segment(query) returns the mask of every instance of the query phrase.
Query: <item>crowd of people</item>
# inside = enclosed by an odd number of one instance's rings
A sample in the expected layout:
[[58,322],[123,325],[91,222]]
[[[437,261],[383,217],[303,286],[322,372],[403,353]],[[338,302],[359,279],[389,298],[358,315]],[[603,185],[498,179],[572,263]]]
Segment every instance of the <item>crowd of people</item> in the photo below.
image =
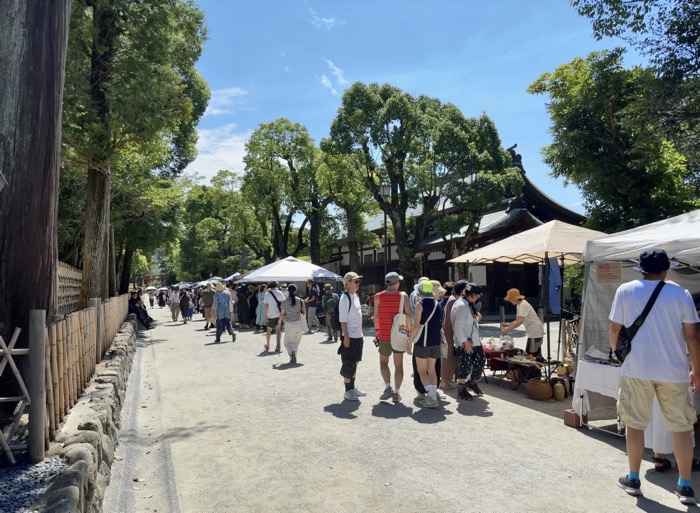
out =
[[[151,303],[152,308],[156,300],[160,308],[170,307],[172,321],[187,323],[195,313],[201,313],[205,321],[204,330],[216,329],[215,343],[219,343],[225,331],[236,341],[236,328],[249,328],[265,335],[264,351],[270,351],[273,333],[275,337],[274,352],[281,353],[283,342],[291,364],[297,363],[300,342],[303,334],[316,333],[325,327],[327,341],[339,342],[338,353],[341,357],[341,374],[345,382],[344,400],[353,401],[366,394],[354,386],[356,371],[363,354],[363,304],[371,305],[376,336],[374,342],[378,351],[380,374],[385,386],[379,400],[402,401],[401,388],[404,377],[404,353],[412,358],[413,384],[424,408],[436,408],[444,394],[440,389],[458,388],[458,398],[469,401],[484,394],[478,384],[483,373],[485,358],[479,333],[481,287],[465,280],[442,283],[422,276],[410,294],[401,290],[402,276],[393,271],[385,276],[385,290],[369,296],[359,292],[362,277],[351,271],[343,277],[344,291],[335,294],[330,283],[324,284],[322,293],[314,279],[307,280],[303,298],[294,284],[272,282],[257,285],[210,283],[200,287],[173,288],[158,291]],[[542,338],[542,325],[534,311],[517,289],[510,289],[504,300],[513,302],[517,308],[516,320],[502,325],[504,335],[524,322],[528,334],[528,346],[538,356]],[[152,327],[152,320],[140,302],[131,310],[146,328]],[[403,314],[399,337],[405,338],[404,347],[394,347],[391,337],[396,338],[394,326],[397,313]],[[142,291],[135,291],[132,296],[140,299]],[[393,362],[394,376],[392,381],[390,362]]]
[[[322,292],[312,279],[307,280],[305,294],[301,297],[295,285],[279,284],[275,281],[259,285],[208,285],[197,289],[173,289],[148,296],[152,308],[156,299],[161,309],[170,304],[173,322],[191,320],[194,312],[201,312],[206,321],[205,330],[216,326],[216,343],[225,331],[236,340],[234,327],[248,327],[265,333],[264,351],[270,351],[271,337],[275,334],[275,352],[282,352],[282,339],[291,364],[297,364],[302,334],[319,332],[324,324],[328,341],[339,342],[337,352],[341,359],[340,372],[344,385],[344,400],[355,401],[367,394],[356,386],[359,363],[363,360],[364,341],[362,304],[372,305],[375,335],[374,343],[379,354],[379,373],[385,387],[378,400],[402,402],[401,389],[404,379],[404,354],[412,358],[413,384],[424,408],[437,408],[446,389],[458,388],[458,399],[468,401],[484,394],[478,383],[484,373],[485,355],[479,331],[482,288],[465,280],[441,283],[423,276],[409,293],[401,290],[402,276],[395,272],[387,273],[384,281],[385,289],[369,297],[359,292],[363,276],[348,271],[343,278],[343,291],[337,295],[330,284],[324,284]],[[646,304],[654,305],[644,327],[634,339],[634,349],[622,363],[618,404],[619,417],[626,427],[629,472],[618,480],[618,485],[630,495],[641,495],[640,466],[644,445],[644,431],[651,419],[652,399],[655,395],[670,432],[679,472],[679,479],[674,491],[684,504],[696,504],[689,472],[700,470],[700,461],[693,458],[692,435],[698,416],[690,401],[688,383],[693,394],[700,391],[700,351],[697,329],[699,310],[689,292],[665,280],[670,263],[665,251],[653,250],[641,253],[639,270],[643,277],[620,286],[615,296],[610,314],[610,347],[615,352],[620,331],[636,322]],[[544,328],[538,314],[518,289],[511,288],[502,300],[516,307],[515,320],[501,323],[501,335],[505,336],[522,325],[527,333],[526,351],[530,358],[540,359]],[[132,292],[129,309],[146,329],[151,329],[153,321],[143,303],[141,291]],[[672,467],[664,455],[668,450],[655,449],[655,468],[659,473]],[[649,299],[655,287],[660,293],[658,302]]]

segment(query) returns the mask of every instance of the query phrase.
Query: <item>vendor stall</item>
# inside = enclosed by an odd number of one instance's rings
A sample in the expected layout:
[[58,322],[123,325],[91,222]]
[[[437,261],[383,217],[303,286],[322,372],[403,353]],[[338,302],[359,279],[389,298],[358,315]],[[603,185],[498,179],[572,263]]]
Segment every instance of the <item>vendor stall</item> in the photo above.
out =
[[614,407],[619,386],[620,366],[611,364],[608,359],[609,350],[608,331],[610,323],[608,317],[615,292],[621,283],[640,278],[640,274],[633,269],[641,252],[653,248],[664,249],[675,264],[669,271],[667,278],[692,292],[700,291],[700,209],[686,214],[601,238],[588,241],[583,254],[585,265],[583,303],[579,334],[578,359],[576,367],[576,386],[572,404],[581,418],[588,412],[599,407]]

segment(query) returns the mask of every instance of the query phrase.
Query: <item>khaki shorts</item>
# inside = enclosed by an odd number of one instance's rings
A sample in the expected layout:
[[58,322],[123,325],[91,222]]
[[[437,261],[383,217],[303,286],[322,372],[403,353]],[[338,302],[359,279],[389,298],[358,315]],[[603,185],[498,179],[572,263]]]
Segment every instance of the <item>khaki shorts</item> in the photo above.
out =
[[645,431],[651,419],[652,400],[655,393],[667,427],[672,432],[683,432],[692,431],[697,419],[697,415],[691,403],[687,383],[673,383],[645,380],[621,375],[617,411],[622,423],[631,428]]
[[388,357],[392,355],[392,353],[396,353],[403,354],[403,351],[397,351],[393,349],[389,341],[381,341],[378,347],[378,351],[380,355]]
[[216,320],[216,316],[214,311],[213,306],[205,306],[204,308],[204,312],[205,320],[208,322],[215,322]]

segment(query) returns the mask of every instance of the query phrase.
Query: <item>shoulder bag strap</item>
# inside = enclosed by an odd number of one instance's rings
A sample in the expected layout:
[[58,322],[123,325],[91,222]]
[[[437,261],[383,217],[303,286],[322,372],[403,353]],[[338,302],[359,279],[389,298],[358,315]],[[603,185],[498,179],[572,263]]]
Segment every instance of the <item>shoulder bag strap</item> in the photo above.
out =
[[640,315],[634,322],[633,325],[636,325],[636,331],[641,327],[649,313],[659,295],[661,290],[665,284],[665,282],[661,280],[654,290],[642,313]]
[[405,296],[404,292],[400,292],[400,304],[398,314],[404,313],[404,306]]

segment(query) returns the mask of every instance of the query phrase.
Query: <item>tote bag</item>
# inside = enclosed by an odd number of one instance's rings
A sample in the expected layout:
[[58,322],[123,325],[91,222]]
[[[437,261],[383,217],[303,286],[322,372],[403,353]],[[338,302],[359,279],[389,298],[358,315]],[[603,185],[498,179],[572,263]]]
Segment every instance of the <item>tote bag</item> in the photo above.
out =
[[404,303],[406,295],[403,291],[401,294],[399,312],[394,317],[391,330],[390,342],[393,350],[398,351],[405,352],[407,349],[409,341],[408,337],[407,322],[406,316],[404,312]]

